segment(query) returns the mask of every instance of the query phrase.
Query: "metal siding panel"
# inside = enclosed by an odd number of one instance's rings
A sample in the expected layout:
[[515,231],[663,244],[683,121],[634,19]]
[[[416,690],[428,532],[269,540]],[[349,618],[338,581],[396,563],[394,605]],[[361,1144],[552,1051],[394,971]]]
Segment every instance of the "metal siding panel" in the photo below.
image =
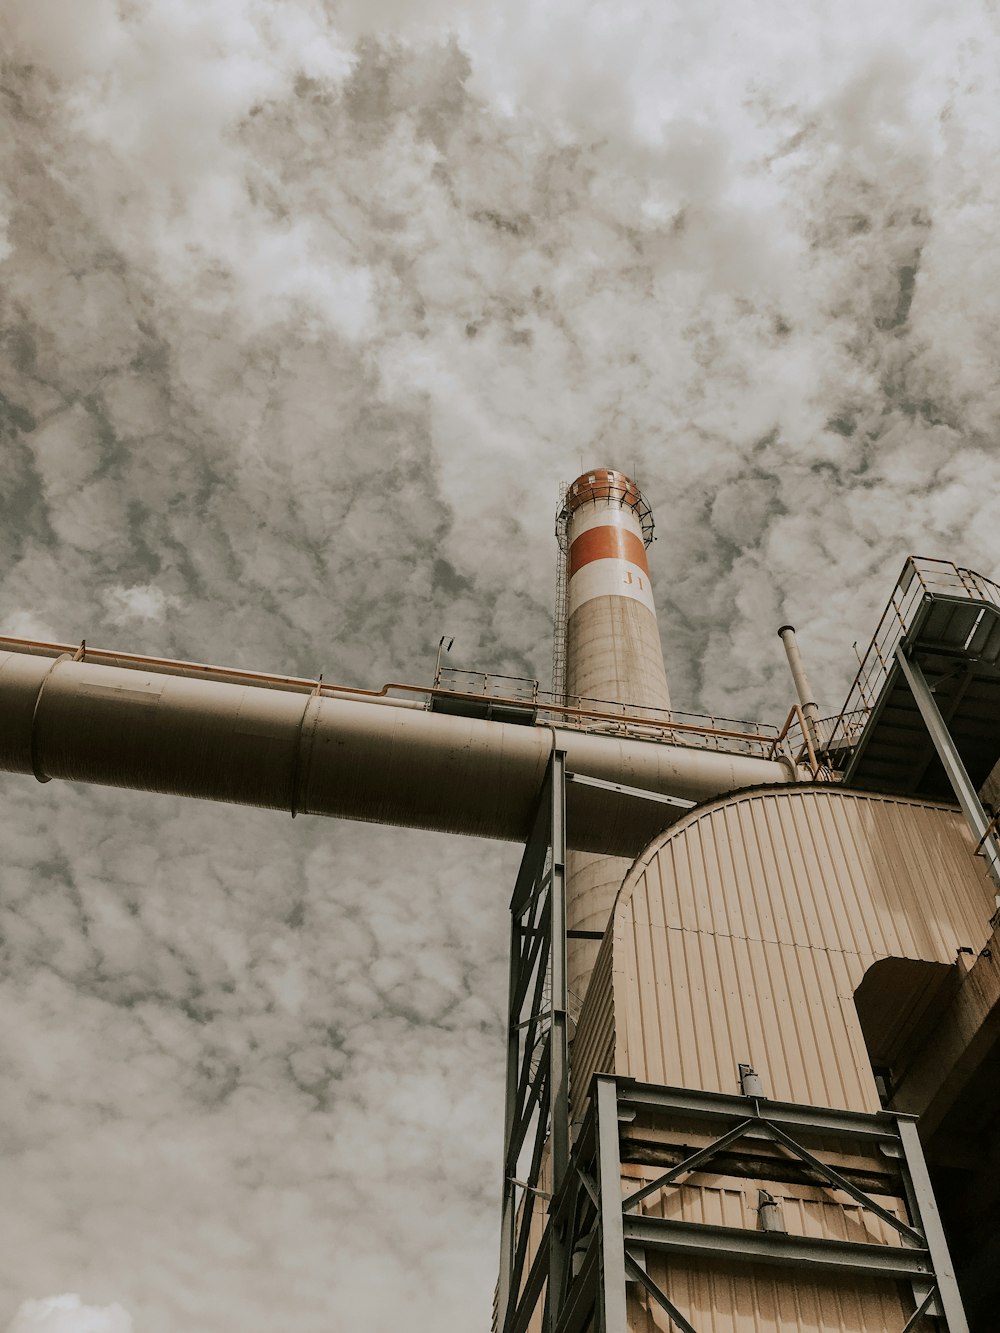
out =
[[614,950],[613,931],[608,931],[601,943],[585,1000],[581,1010],[574,1039],[571,1048],[571,1117],[575,1120],[581,1119],[592,1075],[596,1072],[612,1072],[614,1067],[614,990],[612,984],[612,969]]
[[666,1082],[666,1075],[663,1065],[663,1041],[660,1027],[664,997],[669,1001],[669,990],[665,996],[657,988],[657,970],[654,961],[654,932],[638,915],[642,901],[647,897],[644,893],[635,905],[633,921],[633,937],[636,950],[636,979],[639,1008],[640,1042],[644,1067],[652,1070],[652,1081]]
[[790,845],[794,848],[788,876],[783,885],[789,891],[796,892],[798,881],[805,875],[817,907],[820,929],[818,935],[803,937],[799,942],[819,947],[851,949],[855,942],[854,928],[864,924],[863,916],[851,911],[852,863],[832,855],[827,838],[823,814],[830,815],[823,805],[796,793],[794,801],[777,806],[779,814],[789,814],[783,823],[789,830]]
[[[667,1261],[662,1255],[647,1255],[647,1272],[700,1333],[823,1333],[899,1333],[912,1307],[893,1283],[851,1278],[831,1278],[821,1282],[764,1271],[750,1274],[736,1267]],[[629,1289],[628,1327],[641,1333],[676,1333],[665,1312],[635,1287]]]
[[735,1016],[732,1001],[734,997],[727,992],[726,976],[732,972],[732,941],[730,937],[717,936],[712,939],[703,941],[701,954],[704,992],[711,1033],[710,1048],[713,1066],[712,1081],[720,1090],[734,1090],[738,1081],[737,1070],[731,1060],[727,1061],[724,1055],[727,1047],[732,1051],[734,1019],[742,1017],[742,1006],[738,1007]]
[[885,956],[921,957],[951,963],[960,942],[977,947],[987,938],[992,895],[957,812],[923,803],[824,788],[750,793],[693,813],[635,863],[615,910],[624,926],[612,963],[616,1023],[616,1071],[650,1081],[731,1092],[739,1060],[755,1062],[773,1096],[874,1110],[871,1073],[857,1060],[860,1031],[853,1016],[853,993],[871,962]]
[[622,903],[620,899],[612,920],[612,930],[615,940],[612,957],[612,984],[614,996],[615,1031],[615,1058],[614,1071],[619,1072],[628,1068],[639,1059],[639,1049],[637,1044],[638,1026],[641,1022],[641,1008],[635,978],[635,952],[628,942],[628,936],[632,928],[632,908],[630,899]]
[[[844,827],[838,816],[848,813],[842,803],[826,808],[822,802],[805,798],[797,806],[797,830],[807,867],[815,867],[814,880],[823,903],[828,905],[832,916],[832,928],[807,941],[816,947],[834,947],[845,951],[872,950],[883,947],[879,924],[865,908],[871,896],[872,881],[869,844],[851,836],[855,821],[844,821],[852,827]],[[851,814],[858,813],[851,804]]]
[[646,908],[650,925],[660,930],[667,929],[666,906],[667,895],[663,877],[663,864],[658,857],[649,865],[647,873],[647,891],[644,896],[646,901]]

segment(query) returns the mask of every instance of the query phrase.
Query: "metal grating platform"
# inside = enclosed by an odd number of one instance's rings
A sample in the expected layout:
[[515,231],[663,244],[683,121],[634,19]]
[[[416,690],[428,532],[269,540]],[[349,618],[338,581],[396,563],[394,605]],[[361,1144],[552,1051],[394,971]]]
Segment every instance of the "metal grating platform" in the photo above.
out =
[[846,784],[866,790],[953,801],[953,791],[896,656],[900,646],[923,673],[973,785],[979,789],[1000,758],[1000,587],[979,575],[947,562],[909,558],[829,741],[829,760],[843,770]]

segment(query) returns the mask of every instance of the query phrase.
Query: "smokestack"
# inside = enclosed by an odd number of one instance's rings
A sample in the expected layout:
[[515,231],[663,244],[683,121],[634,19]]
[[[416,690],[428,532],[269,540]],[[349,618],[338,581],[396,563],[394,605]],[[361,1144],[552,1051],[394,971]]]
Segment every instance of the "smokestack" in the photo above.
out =
[[[670,699],[646,556],[653,532],[652,515],[634,480],[610,469],[595,469],[581,475],[567,490],[561,517],[565,519],[569,574],[566,634],[566,702],[581,698],[617,703],[639,712],[644,709],[670,710]],[[630,861],[575,852],[567,860],[567,926],[570,931],[603,932]],[[568,979],[570,993],[578,1005],[582,1002],[599,946],[598,940],[569,940]]]

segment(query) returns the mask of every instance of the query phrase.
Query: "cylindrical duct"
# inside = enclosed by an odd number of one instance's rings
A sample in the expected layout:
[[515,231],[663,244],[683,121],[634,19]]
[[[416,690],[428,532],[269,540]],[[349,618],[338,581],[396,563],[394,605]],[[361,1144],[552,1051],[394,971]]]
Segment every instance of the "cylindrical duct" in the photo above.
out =
[[567,729],[488,721],[199,677],[190,668],[143,670],[16,652],[0,652],[0,772],[32,774],[39,780],[64,779],[272,808],[515,841],[529,838],[552,748],[565,750],[569,772],[599,780],[598,787],[571,781],[566,801],[569,846],[633,857],[680,812],[612,785],[698,801],[736,788],[795,780],[789,765],[768,760]]
[[[565,504],[568,574],[566,645],[566,691],[569,704],[580,698],[627,705],[631,714],[650,708],[659,716],[671,706],[645,550],[653,535],[651,514],[636,484],[624,474],[606,469],[596,469],[580,476],[567,490]],[[569,931],[603,932],[629,863],[619,858],[572,853],[567,866],[567,923]],[[569,939],[567,956],[568,984],[572,1003],[581,1005],[599,947],[597,940]]]
[[813,748],[819,749],[819,711],[798,645],[794,626],[785,623],[777,632],[783,643],[798,699]]

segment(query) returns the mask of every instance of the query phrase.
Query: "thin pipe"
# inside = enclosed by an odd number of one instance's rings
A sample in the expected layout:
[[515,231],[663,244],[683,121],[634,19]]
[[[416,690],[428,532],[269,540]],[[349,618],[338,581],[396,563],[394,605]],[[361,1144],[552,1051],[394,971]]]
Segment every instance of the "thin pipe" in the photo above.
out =
[[808,744],[811,740],[811,750],[819,750],[818,724],[819,720],[819,710],[809,681],[798,645],[794,627],[787,624],[779,628],[777,632],[783,643],[788,663],[804,718],[804,730]]

